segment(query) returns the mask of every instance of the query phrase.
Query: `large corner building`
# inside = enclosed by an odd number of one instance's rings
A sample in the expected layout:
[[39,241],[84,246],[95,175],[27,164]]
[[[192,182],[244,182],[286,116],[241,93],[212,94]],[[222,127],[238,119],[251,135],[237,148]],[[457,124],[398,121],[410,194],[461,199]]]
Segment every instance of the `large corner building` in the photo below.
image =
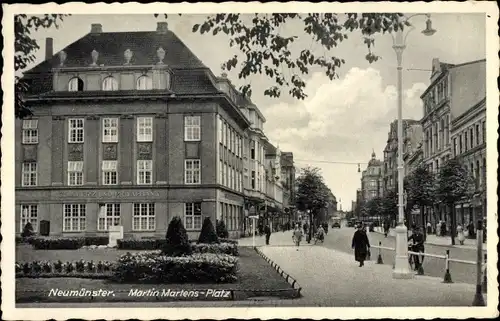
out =
[[125,237],[163,237],[173,216],[181,217],[190,237],[197,237],[205,216],[224,221],[232,237],[240,236],[246,228],[245,217],[251,200],[265,199],[264,143],[266,139],[262,129],[262,116],[254,104],[238,92],[225,76],[217,77],[198,59],[169,28],[165,22],[160,22],[155,32],[104,32],[99,24],[92,25],[91,32],[54,55],[52,38],[47,39],[45,60],[23,75],[31,84],[29,94],[23,98],[33,111],[33,116],[16,122],[16,214],[16,229],[18,233],[29,220],[42,235],[59,236],[104,235],[110,225],[123,225]]

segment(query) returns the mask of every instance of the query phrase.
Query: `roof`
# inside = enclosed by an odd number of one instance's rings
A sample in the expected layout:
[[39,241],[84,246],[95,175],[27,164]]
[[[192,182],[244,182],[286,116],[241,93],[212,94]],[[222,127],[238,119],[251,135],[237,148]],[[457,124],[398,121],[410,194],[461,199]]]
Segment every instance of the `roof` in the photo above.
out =
[[[130,61],[131,65],[153,65],[158,62],[157,51],[161,46],[165,52],[164,64],[172,68],[207,68],[193,53],[172,31],[169,30],[164,33],[160,33],[156,31],[124,32],[108,32],[90,33],[62,49],[67,55],[64,65],[67,67],[84,67],[89,66],[92,61],[91,52],[95,49],[99,54],[97,64],[107,66],[120,66],[125,63],[124,52],[128,49],[132,50],[133,55]],[[46,72],[54,67],[59,65],[60,62],[58,53],[55,53],[52,58],[44,61],[25,73],[41,73]]]

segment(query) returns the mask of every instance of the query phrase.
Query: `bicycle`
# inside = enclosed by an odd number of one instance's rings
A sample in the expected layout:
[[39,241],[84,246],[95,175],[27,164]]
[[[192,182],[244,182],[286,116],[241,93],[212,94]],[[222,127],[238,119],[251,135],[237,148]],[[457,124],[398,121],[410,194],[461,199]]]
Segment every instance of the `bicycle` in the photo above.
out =
[[318,242],[324,243],[324,234],[323,237],[318,237],[318,234],[315,234],[314,237],[314,242],[315,246]]

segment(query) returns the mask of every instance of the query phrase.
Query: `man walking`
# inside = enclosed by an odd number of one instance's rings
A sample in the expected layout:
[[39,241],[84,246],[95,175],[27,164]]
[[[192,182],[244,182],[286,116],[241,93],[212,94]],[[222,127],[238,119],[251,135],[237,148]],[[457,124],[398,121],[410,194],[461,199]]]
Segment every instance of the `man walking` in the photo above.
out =
[[359,267],[365,266],[364,265],[364,261],[365,261],[370,248],[370,244],[367,235],[363,230],[363,228],[361,224],[359,224],[357,229],[353,236],[352,243],[352,248],[354,249],[355,259],[359,263]]

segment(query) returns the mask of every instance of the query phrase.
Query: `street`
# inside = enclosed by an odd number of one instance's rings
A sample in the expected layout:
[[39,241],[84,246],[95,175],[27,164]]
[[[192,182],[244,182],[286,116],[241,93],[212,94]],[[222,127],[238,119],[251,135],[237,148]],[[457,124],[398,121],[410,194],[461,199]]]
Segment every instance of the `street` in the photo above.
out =
[[[351,244],[352,238],[355,228],[343,227],[334,229],[330,228],[323,245],[324,247],[342,251],[346,253],[352,253]],[[476,250],[472,249],[438,246],[425,244],[425,252],[434,254],[445,255],[447,249],[450,249],[450,258],[472,261],[476,261]],[[450,272],[453,282],[461,282],[475,284],[476,280],[476,265],[465,264],[461,263],[450,262]],[[445,259],[426,257],[424,260],[423,270],[425,275],[437,277],[443,277],[445,273]],[[390,236],[386,238],[381,234],[374,232],[369,232],[368,237],[371,245],[377,245],[382,241],[382,246],[395,248],[395,238]],[[386,250],[380,250],[384,264],[393,265],[394,251]],[[371,251],[371,260],[376,262],[378,254],[378,249],[373,248]]]

